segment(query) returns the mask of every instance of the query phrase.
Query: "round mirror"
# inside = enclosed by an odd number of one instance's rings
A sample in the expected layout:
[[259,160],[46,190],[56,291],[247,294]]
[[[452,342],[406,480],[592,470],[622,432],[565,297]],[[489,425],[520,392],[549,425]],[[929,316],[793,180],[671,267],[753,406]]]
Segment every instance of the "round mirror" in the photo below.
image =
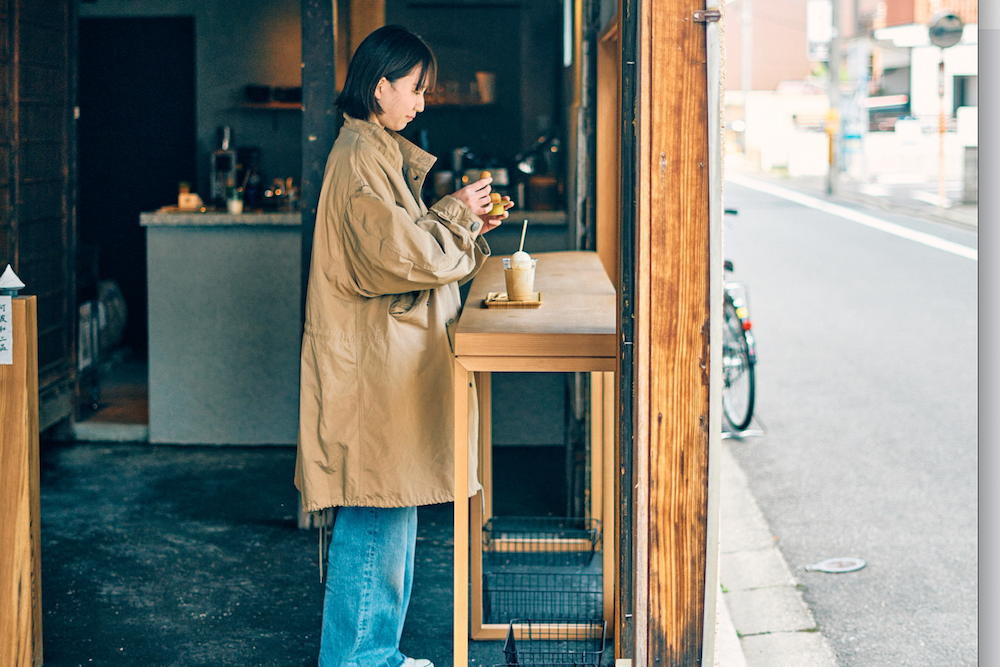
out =
[[929,33],[929,38],[932,44],[941,48],[948,48],[958,43],[961,39],[964,27],[962,19],[956,14],[949,10],[942,10],[933,15],[928,27]]

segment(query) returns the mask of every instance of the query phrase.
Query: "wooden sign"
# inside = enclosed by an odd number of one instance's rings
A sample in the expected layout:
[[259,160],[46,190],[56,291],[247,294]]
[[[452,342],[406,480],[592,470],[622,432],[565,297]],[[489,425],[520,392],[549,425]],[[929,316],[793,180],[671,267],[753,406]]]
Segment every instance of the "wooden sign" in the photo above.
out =
[[0,296],[0,365],[13,365],[13,337],[12,314],[12,296]]

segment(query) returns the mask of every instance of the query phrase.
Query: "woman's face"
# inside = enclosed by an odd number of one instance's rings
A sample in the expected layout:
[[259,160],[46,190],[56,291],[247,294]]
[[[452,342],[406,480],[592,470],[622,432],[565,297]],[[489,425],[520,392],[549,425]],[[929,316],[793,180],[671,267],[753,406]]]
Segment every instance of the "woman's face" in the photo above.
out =
[[424,87],[418,87],[421,71],[419,64],[407,75],[393,82],[389,82],[385,77],[381,79],[375,90],[375,97],[382,109],[382,113],[374,115],[370,120],[379,124],[388,129],[400,131],[424,109]]

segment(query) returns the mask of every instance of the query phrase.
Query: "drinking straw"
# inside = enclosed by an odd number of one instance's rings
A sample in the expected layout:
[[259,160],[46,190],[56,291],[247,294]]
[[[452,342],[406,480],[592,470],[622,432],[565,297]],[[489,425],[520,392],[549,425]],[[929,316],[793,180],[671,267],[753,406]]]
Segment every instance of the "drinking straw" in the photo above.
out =
[[521,237],[520,236],[519,252],[523,251],[523,247],[528,220],[526,218],[523,223]]

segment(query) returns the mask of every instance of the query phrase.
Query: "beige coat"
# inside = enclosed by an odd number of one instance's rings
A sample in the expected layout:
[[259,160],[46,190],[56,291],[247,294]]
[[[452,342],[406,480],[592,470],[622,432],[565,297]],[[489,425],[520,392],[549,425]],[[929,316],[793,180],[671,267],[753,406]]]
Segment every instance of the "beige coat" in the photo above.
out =
[[[328,159],[318,207],[307,295],[301,362],[300,420],[295,481],[307,512],[333,506],[402,507],[453,501],[453,352],[451,338],[461,307],[458,283],[472,278],[490,252],[487,243],[477,235],[482,223],[466,204],[449,195],[428,210],[418,194],[434,158],[400,136],[372,123],[348,117]],[[475,438],[470,437],[470,462],[476,461]],[[470,478],[470,497],[479,487],[474,473]],[[469,434],[475,433],[477,420],[473,414]]]

